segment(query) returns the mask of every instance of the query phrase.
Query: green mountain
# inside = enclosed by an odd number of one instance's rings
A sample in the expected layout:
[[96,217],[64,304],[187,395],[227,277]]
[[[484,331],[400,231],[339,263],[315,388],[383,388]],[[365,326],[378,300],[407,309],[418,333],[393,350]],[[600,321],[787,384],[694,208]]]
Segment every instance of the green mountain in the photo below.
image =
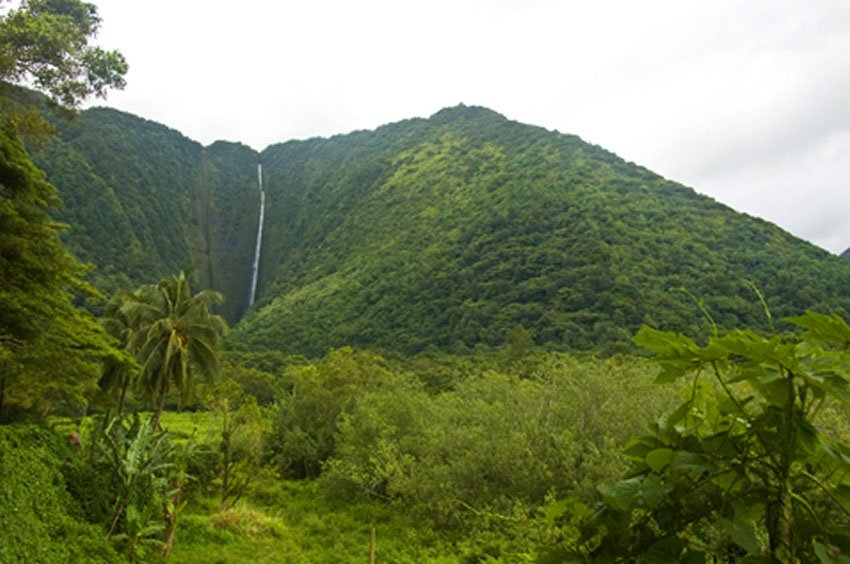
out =
[[747,280],[759,287],[776,317],[812,308],[847,312],[850,305],[850,265],[762,220],[746,216],[575,137],[513,122],[488,109],[461,106],[441,111],[430,118],[390,124],[374,131],[272,146],[262,152],[268,195],[266,242],[261,269],[261,302],[234,331],[233,339],[253,346],[281,348],[315,354],[344,343],[413,352],[432,346],[450,350],[503,343],[507,332],[521,323],[538,343],[582,349],[625,344],[642,323],[678,330],[706,329],[699,309],[680,287],[702,300],[720,325],[765,324],[763,311]]
[[768,325],[752,283],[762,292],[775,318],[809,309],[850,313],[850,264],[763,221],[740,213],[573,136],[513,122],[485,108],[460,106],[441,111],[428,119],[414,119],[332,138],[294,141],[268,147],[259,156],[247,147],[219,142],[205,148],[160,125],[111,110],[88,110],[61,131],[61,137],[37,157],[67,204],[61,219],[72,225],[66,237],[75,253],[97,265],[102,288],[148,281],[194,263],[204,285],[224,291],[230,320],[239,319],[247,296],[258,218],[257,159],[263,164],[266,204],[258,302],[230,332],[233,346],[269,348],[314,355],[345,344],[411,353],[430,348],[460,352],[477,345],[500,346],[509,332],[521,324],[538,344],[559,348],[614,350],[624,348],[641,324],[692,332],[707,329],[696,300],[701,300],[720,326]]
[[840,256],[843,258],[850,260],[850,248],[847,248]]
[[193,266],[201,286],[223,292],[227,298],[220,311],[229,321],[235,321],[245,309],[258,213],[259,196],[256,175],[257,152],[243,145],[221,142],[205,147],[164,126],[115,110],[99,108],[82,112],[74,121],[55,119],[60,136],[34,155],[36,163],[47,173],[48,179],[58,187],[65,206],[57,218],[69,225],[64,239],[79,258],[98,266],[93,282],[107,293],[151,282]]

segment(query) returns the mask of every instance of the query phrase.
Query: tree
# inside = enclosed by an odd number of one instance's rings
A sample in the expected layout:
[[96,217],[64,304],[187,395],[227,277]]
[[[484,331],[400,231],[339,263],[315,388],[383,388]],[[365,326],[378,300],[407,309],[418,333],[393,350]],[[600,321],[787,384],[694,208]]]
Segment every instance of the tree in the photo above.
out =
[[220,419],[220,441],[216,459],[215,470],[220,483],[220,506],[222,510],[231,509],[243,495],[251,481],[257,475],[266,432],[266,426],[255,397],[247,394],[237,382],[231,379],[225,379],[208,391],[205,403],[216,419]]
[[45,122],[35,110],[29,111],[12,99],[10,85],[22,83],[39,88],[59,104],[75,108],[88,94],[103,95],[108,87],[123,87],[123,75],[127,69],[122,55],[87,45],[100,26],[95,7],[75,0],[24,0],[18,8],[0,13],[0,88],[0,113],[0,279],[4,280],[0,289],[0,419],[7,403],[45,411],[82,405],[98,371],[98,364],[109,357],[118,363],[125,361],[90,314],[75,307],[83,298],[98,295],[82,280],[87,268],[75,261],[57,236],[62,227],[51,219],[49,211],[60,205],[56,189],[47,182],[28,156],[20,135],[45,130]]
[[60,226],[51,220],[47,209],[58,204],[55,188],[46,182],[43,174],[31,162],[20,139],[0,125],[0,279],[4,280],[0,288],[0,416],[8,400],[22,407],[50,411],[66,403],[81,405],[87,392],[93,385],[98,363],[108,357],[120,363],[122,355],[112,347],[109,338],[89,313],[76,307],[74,302],[81,296],[95,295],[94,290],[81,280],[87,268],[77,263],[57,237]]
[[125,349],[134,356],[140,368],[137,381],[157,404],[152,426],[157,430],[167,396],[173,388],[186,395],[191,389],[194,375],[198,374],[208,379],[217,378],[219,371],[218,349],[221,333],[227,328],[224,319],[210,312],[210,308],[221,301],[221,294],[207,290],[192,294],[185,271],[164,279],[155,285],[145,285],[126,297],[120,312],[131,329],[127,334]]
[[[134,377],[138,370],[138,366],[135,362],[132,354],[128,354],[126,359],[108,360],[104,364],[101,376],[98,384],[103,391],[118,391],[117,417],[121,417],[124,407],[127,393],[134,381]],[[127,311],[122,307],[128,298],[128,294],[121,293],[113,297],[105,307],[104,316],[101,321],[107,332],[126,348],[135,329],[127,315]]]
[[128,67],[123,55],[116,51],[108,51],[88,43],[98,32],[101,21],[94,5],[76,0],[23,0],[20,7],[0,16],[0,80],[9,83],[30,85],[49,95],[56,103],[69,108],[77,107],[84,99],[92,95],[103,97],[109,88],[123,88]]

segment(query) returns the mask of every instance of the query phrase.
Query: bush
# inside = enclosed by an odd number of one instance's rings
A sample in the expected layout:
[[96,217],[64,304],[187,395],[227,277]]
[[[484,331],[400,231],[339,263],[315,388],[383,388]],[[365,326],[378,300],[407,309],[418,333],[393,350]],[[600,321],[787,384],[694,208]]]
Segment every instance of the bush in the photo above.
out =
[[648,374],[641,368],[614,360],[595,364],[578,362],[566,355],[555,354],[540,358],[533,378],[523,379],[495,372],[472,376],[456,385],[455,389],[432,396],[413,379],[388,385],[367,394],[340,420],[336,455],[328,462],[329,478],[342,481],[379,498],[399,502],[444,526],[492,512],[517,513],[517,503],[524,507],[529,516],[546,501],[547,494],[591,496],[598,480],[616,476],[624,469],[624,460],[617,451],[640,426],[626,422],[634,413],[669,402],[663,395],[650,393]]
[[74,467],[77,454],[67,440],[48,429],[34,425],[0,426],[0,531],[0,562],[121,562],[120,558],[110,545],[102,528],[84,520],[88,512],[66,489],[66,477],[61,470]]
[[331,352],[318,363],[292,366],[284,372],[283,381],[284,389],[278,397],[271,448],[278,464],[286,474],[296,477],[315,477],[320,473],[323,462],[335,452],[337,424],[340,415],[351,410],[364,394],[393,378],[381,356],[356,351],[346,347]]

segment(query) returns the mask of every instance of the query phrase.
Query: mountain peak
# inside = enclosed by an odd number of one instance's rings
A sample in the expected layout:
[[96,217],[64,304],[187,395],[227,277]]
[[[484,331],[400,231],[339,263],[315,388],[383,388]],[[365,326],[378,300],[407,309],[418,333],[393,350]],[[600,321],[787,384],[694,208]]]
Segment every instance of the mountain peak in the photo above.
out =
[[481,106],[468,106],[462,103],[455,106],[442,109],[431,116],[428,120],[440,124],[444,124],[461,121],[469,121],[485,119],[496,119],[504,121],[507,119],[504,116],[488,108]]

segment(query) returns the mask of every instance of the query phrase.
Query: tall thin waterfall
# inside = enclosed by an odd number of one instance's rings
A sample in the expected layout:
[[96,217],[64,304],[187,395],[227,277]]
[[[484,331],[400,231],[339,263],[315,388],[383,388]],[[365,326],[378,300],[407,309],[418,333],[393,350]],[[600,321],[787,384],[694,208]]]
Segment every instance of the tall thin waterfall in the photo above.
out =
[[258,163],[257,168],[260,197],[259,219],[254,258],[252,266],[251,283],[248,304],[249,307],[255,303],[258,280],[258,274],[262,240],[264,220],[265,196],[263,185],[262,165]]

